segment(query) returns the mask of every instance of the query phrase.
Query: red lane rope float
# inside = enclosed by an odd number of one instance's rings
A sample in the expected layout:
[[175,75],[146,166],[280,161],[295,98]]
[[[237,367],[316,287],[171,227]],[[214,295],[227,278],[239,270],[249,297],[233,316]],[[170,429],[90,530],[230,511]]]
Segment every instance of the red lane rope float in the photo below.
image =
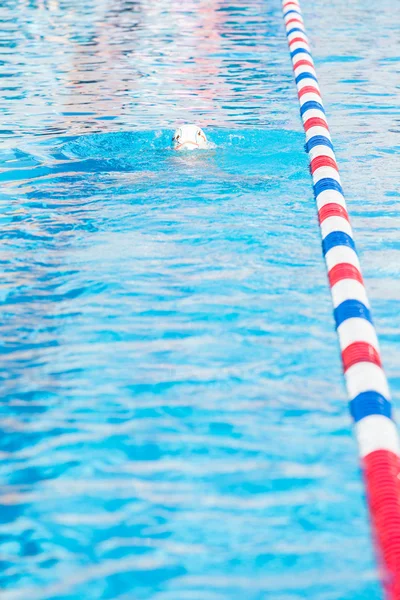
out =
[[[315,87],[313,86],[305,86],[298,92],[299,99],[301,99],[304,94],[315,94],[321,97],[320,91]],[[301,61],[303,64],[307,62],[308,61]]]
[[332,158],[328,156],[319,156],[313,159],[312,159],[310,163],[311,171],[312,175],[318,168],[323,167],[331,167],[338,171],[338,167],[336,163],[335,159]]
[[349,217],[346,209],[342,206],[335,203],[330,203],[322,206],[318,213],[320,225],[326,219],[330,217],[336,216],[344,218],[349,222]]
[[380,357],[378,352],[372,345],[365,342],[353,342],[355,343],[348,345],[342,353],[342,357],[344,369],[345,372],[352,366],[357,363],[366,362],[374,363],[380,367],[382,367]]
[[342,263],[335,265],[328,273],[329,281],[331,288],[340,281],[347,279],[352,279],[359,282],[359,283],[363,284],[363,280],[362,276],[360,272],[357,268],[350,264],[346,263]]

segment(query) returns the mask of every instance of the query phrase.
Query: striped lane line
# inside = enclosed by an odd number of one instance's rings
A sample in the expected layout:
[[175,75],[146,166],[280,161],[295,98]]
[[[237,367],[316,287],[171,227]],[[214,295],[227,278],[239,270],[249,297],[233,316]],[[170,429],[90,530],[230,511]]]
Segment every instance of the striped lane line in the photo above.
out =
[[393,420],[389,389],[382,364],[376,332],[374,327],[343,192],[338,169],[314,64],[300,6],[299,0],[283,0],[284,19],[300,106],[300,113],[306,136],[306,147],[309,157],[322,239],[322,244],[332,296],[336,326],[338,334],[351,414],[355,423],[355,429],[364,475],[368,502],[382,575],[386,598],[392,600],[400,600],[400,446],[397,428]]

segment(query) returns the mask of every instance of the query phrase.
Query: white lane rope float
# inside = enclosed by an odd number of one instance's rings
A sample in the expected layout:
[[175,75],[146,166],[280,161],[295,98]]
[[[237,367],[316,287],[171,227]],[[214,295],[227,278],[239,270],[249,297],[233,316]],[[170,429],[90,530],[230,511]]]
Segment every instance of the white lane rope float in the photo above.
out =
[[322,239],[322,244],[331,290],[334,312],[351,412],[354,420],[375,544],[387,600],[400,600],[400,447],[397,429],[393,419],[389,390],[381,359],[376,332],[372,321],[369,303],[364,285],[330,134],[313,61],[300,7],[299,0],[283,0],[284,19],[300,105],[300,110],[305,132]]

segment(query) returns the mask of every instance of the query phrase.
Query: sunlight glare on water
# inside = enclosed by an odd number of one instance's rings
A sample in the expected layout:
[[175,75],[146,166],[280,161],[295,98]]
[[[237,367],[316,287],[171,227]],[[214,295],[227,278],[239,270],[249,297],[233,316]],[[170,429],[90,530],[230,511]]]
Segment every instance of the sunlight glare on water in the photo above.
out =
[[[0,336],[2,345],[0,586],[2,600],[381,600],[358,464],[347,406],[295,89],[278,0],[137,0],[5,0],[0,7],[1,112],[0,189],[2,229],[1,262],[2,266]],[[387,368],[394,393],[400,389],[399,366],[399,190],[395,166],[399,145],[398,76],[400,53],[390,0],[382,0],[378,16],[371,0],[359,6],[343,1],[304,0],[304,10],[323,90]],[[182,122],[198,122],[216,147],[201,152],[177,154],[170,149],[172,131]]]

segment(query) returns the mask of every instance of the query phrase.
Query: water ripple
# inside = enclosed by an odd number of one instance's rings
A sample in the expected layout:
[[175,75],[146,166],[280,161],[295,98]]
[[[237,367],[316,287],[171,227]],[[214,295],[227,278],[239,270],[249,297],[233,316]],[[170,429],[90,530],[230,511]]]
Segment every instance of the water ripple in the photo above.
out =
[[[0,109],[4,117],[0,136],[1,302],[0,370],[2,434],[0,448],[0,586],[4,600],[132,600],[303,600],[376,600],[380,598],[355,447],[346,404],[297,101],[278,2],[106,0],[84,3],[73,0],[5,0],[0,7]],[[382,0],[378,14],[371,0],[359,6],[340,0],[328,4],[318,0],[304,7],[380,337],[392,388],[398,392],[399,202],[396,161],[399,148],[398,34],[390,0]],[[178,155],[170,150],[171,131],[180,122],[199,121],[214,145],[206,152]]]

